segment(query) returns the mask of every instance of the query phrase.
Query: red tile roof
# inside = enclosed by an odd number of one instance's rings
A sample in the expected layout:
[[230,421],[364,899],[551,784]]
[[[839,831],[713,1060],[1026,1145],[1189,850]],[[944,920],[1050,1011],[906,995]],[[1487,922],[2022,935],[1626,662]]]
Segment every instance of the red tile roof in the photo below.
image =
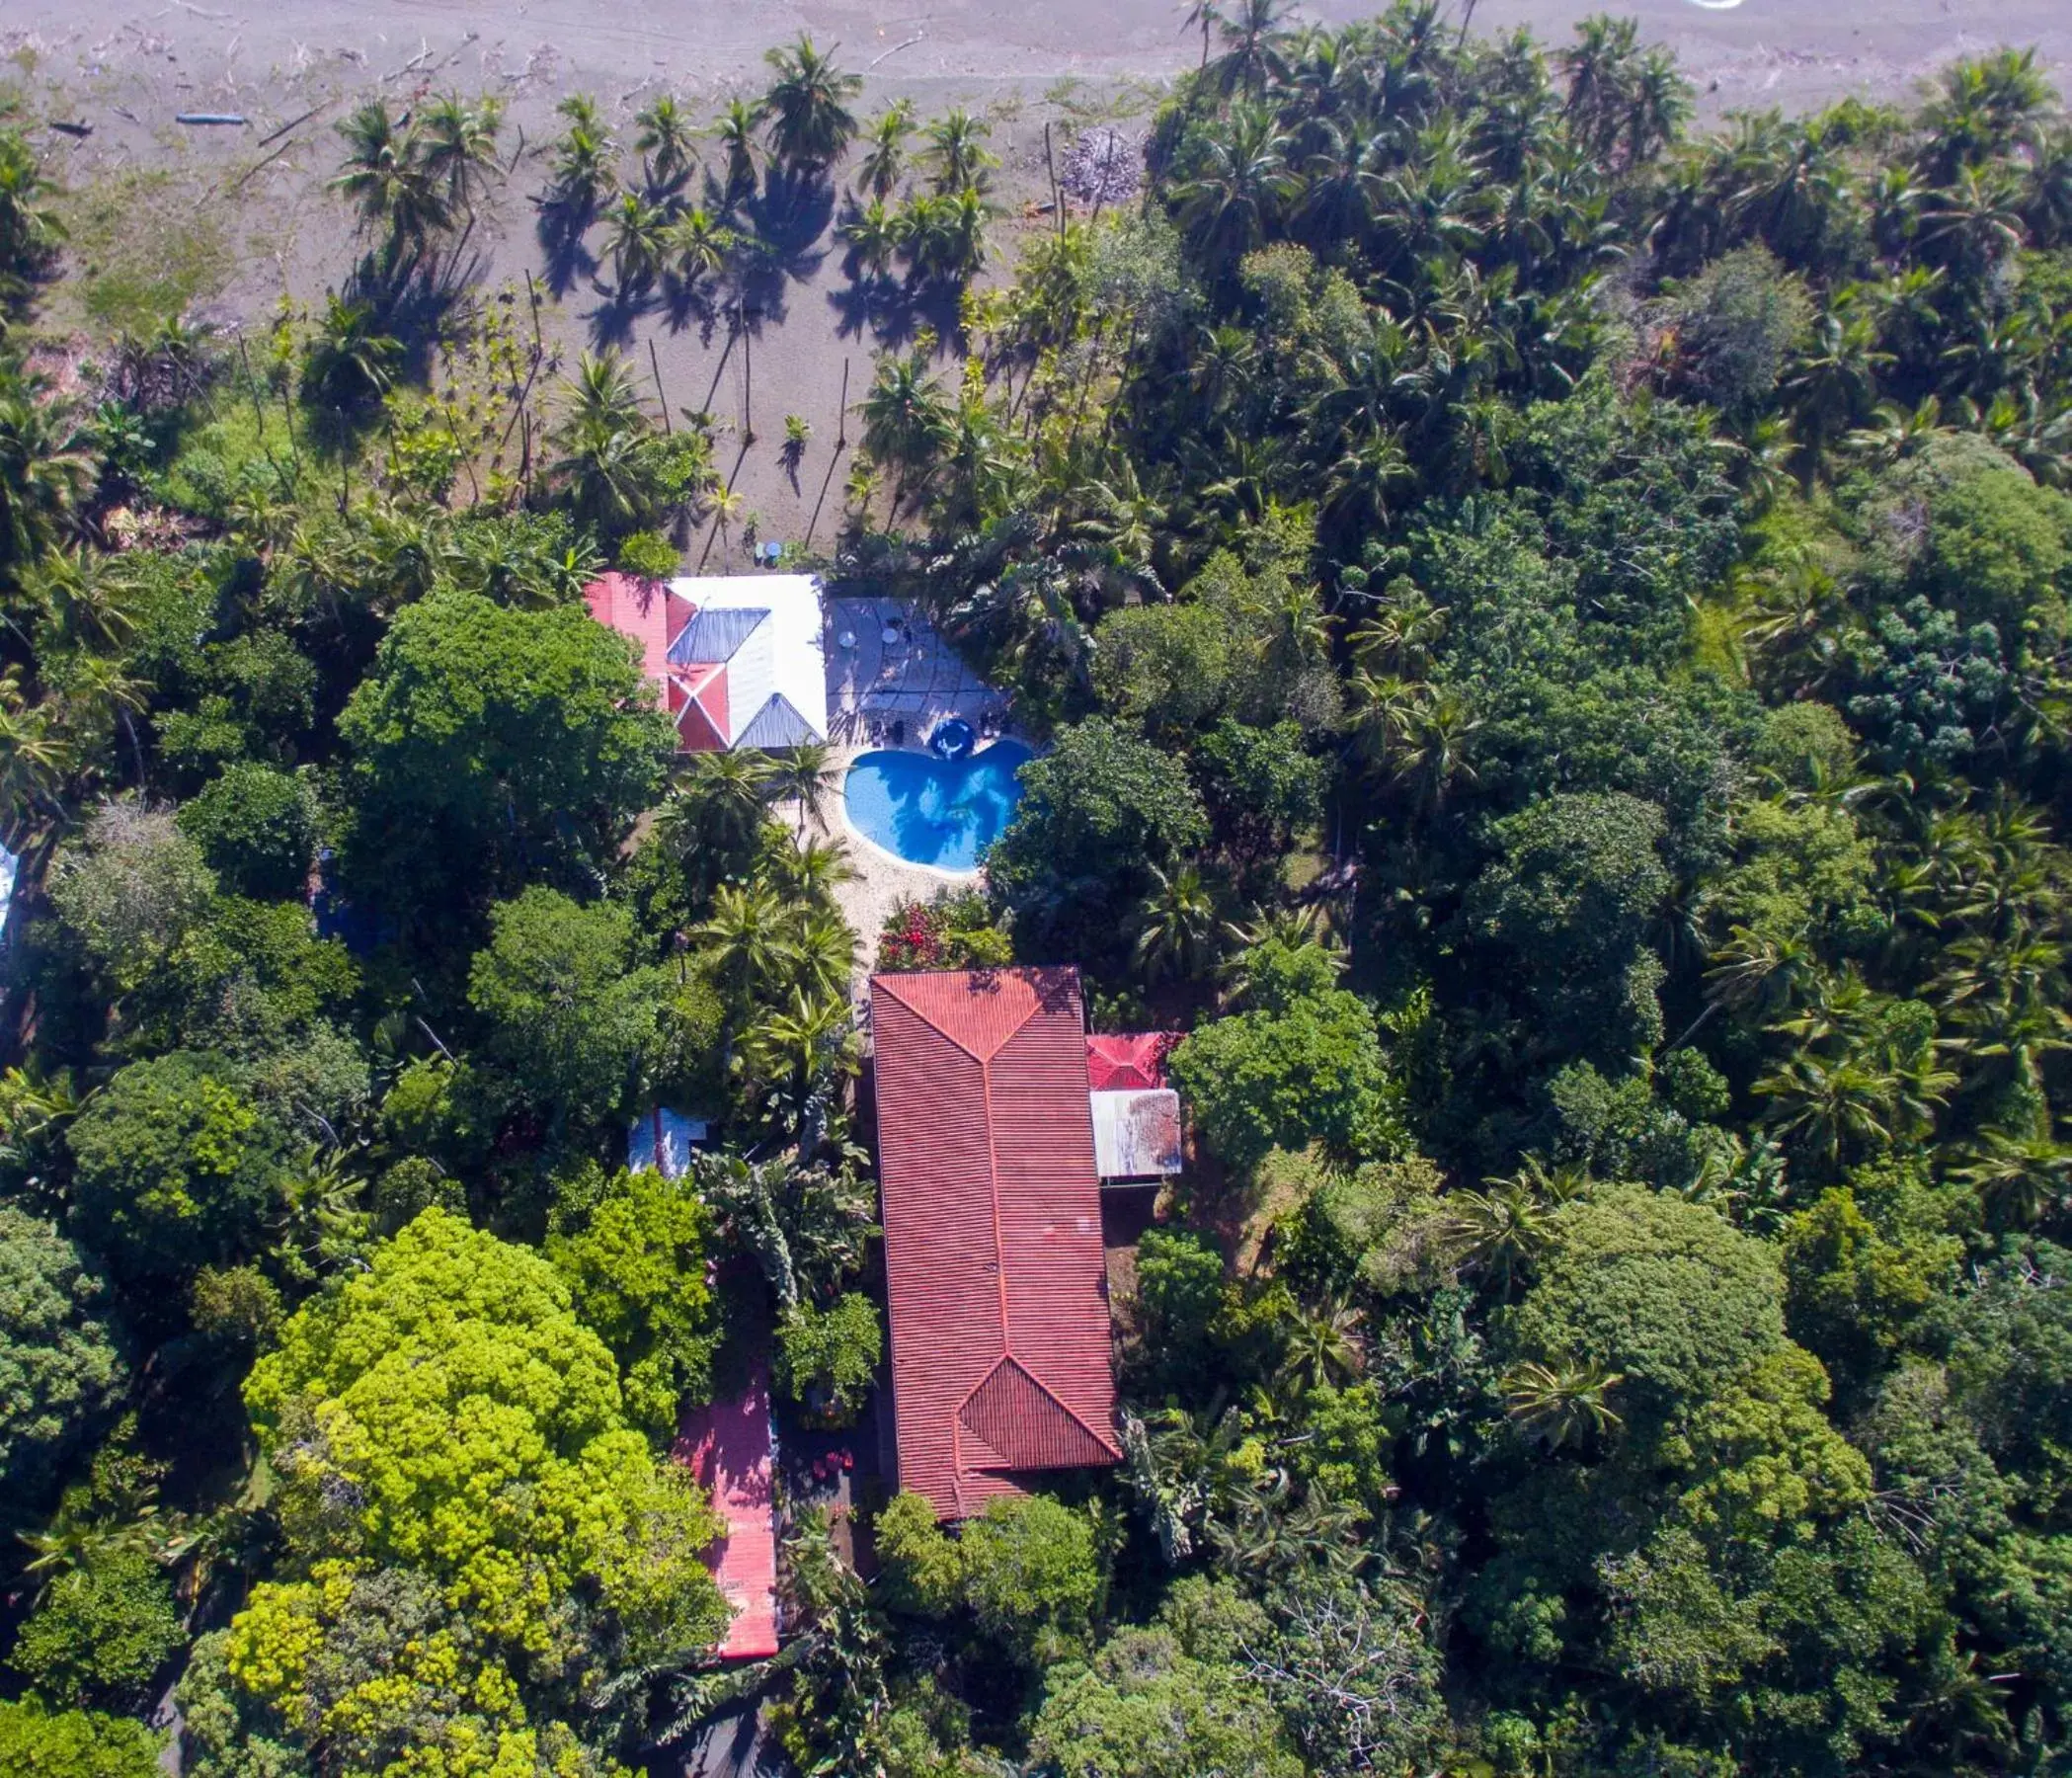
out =
[[605,574],[586,587],[584,598],[593,617],[634,640],[642,650],[643,676],[666,688],[672,672],[667,656],[668,645],[692,612],[689,602],[671,592],[664,584],[613,571]]
[[874,976],[871,1003],[900,1487],[927,1495],[943,1518],[969,1517],[994,1495],[1019,1492],[1016,1476],[1030,1471],[1117,1463],[1110,1327],[1078,981],[1076,970],[997,970]]
[[1153,1091],[1166,1088],[1165,1062],[1182,1034],[1169,1032],[1088,1035],[1086,1041],[1088,1085],[1091,1091]]
[[691,1470],[727,1525],[727,1531],[704,1558],[736,1615],[715,1652],[727,1658],[764,1657],[778,1649],[777,1578],[768,1367],[765,1354],[755,1355],[747,1389],[730,1400],[684,1411],[672,1456]]

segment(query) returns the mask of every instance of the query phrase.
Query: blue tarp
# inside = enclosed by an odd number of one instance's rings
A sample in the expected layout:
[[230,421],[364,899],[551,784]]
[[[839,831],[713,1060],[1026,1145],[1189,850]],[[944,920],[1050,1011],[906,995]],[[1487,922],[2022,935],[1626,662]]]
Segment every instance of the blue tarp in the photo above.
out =
[[686,1171],[690,1151],[708,1140],[709,1121],[665,1108],[658,1108],[631,1122],[628,1135],[627,1166],[630,1171],[659,1171],[666,1178],[677,1178]]

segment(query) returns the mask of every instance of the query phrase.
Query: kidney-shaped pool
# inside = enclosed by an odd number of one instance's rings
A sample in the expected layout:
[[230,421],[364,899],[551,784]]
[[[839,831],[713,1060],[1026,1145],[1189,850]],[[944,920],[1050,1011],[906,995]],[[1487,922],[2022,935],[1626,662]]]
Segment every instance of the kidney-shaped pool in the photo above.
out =
[[848,824],[866,840],[905,861],[955,872],[973,871],[1012,818],[1021,790],[1016,773],[1034,755],[1019,743],[1002,737],[983,751],[953,762],[910,750],[874,751],[858,756],[849,767],[843,785]]

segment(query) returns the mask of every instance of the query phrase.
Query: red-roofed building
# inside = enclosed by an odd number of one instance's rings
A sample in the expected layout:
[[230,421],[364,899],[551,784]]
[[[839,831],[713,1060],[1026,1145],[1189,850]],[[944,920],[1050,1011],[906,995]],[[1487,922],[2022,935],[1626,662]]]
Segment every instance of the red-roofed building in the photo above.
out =
[[768,1365],[759,1351],[753,1360],[746,1390],[729,1400],[684,1411],[673,1454],[706,1490],[728,1529],[704,1558],[735,1614],[715,1653],[726,1658],[758,1658],[776,1654],[778,1647],[777,1567]]
[[1135,1091],[1162,1090],[1168,1086],[1165,1070],[1166,1059],[1181,1040],[1180,1032],[1146,1032],[1086,1036],[1088,1089],[1097,1091]]
[[656,687],[658,703],[677,725],[681,753],[742,749],[777,751],[825,741],[827,732],[826,670],[819,583],[807,575],[765,575],[677,580],[665,585],[614,572],[600,577],[585,590],[591,615],[637,642],[645,675]]
[[1110,1325],[1078,974],[1069,968],[875,975],[870,997],[900,1488],[926,1495],[942,1519],[966,1518],[1036,1471],[1118,1463]]

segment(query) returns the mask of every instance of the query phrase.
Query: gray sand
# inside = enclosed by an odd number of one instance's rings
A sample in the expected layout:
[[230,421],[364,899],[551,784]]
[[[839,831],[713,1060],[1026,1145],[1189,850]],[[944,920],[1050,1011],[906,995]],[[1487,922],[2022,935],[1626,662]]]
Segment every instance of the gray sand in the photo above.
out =
[[[351,105],[376,93],[401,106],[428,93],[497,91],[509,102],[508,147],[535,146],[555,133],[554,103],[571,92],[590,91],[621,128],[654,93],[671,89],[706,118],[733,95],[760,91],[764,49],[804,29],[868,78],[859,115],[909,95],[924,117],[956,103],[990,111],[1001,160],[992,240],[996,273],[1010,264],[1048,190],[1043,131],[1102,119],[1141,129],[1162,82],[1200,53],[1172,0],[967,0],[882,12],[844,0],[723,5],[701,0],[0,0],[0,52],[22,69],[31,115],[91,121],[88,141],[47,137],[69,184],[86,191],[129,168],[169,169],[229,234],[237,268],[205,307],[217,319],[264,323],[281,294],[314,301],[351,267],[350,217],[323,186],[339,154],[330,126]],[[792,262],[744,351],[728,351],[727,330],[641,316],[623,325],[599,277],[577,279],[546,321],[569,357],[582,345],[618,344],[645,365],[652,340],[671,408],[710,408],[729,427],[718,454],[765,537],[828,544],[840,516],[844,462],[837,453],[844,362],[852,405],[867,384],[883,330],[851,311],[838,244],[826,236]],[[2072,7],[2063,0],[1864,0],[1829,7],[1752,0],[1719,11],[1685,0],[1609,0],[1677,50],[1709,116],[1743,107],[1804,108],[1848,93],[1904,97],[1946,60],[2006,41],[2036,44],[2054,74],[2072,67]],[[544,181],[538,159],[518,156],[495,213],[472,239],[491,288],[543,269],[528,198]],[[1528,24],[1550,41],[1608,0],[1477,0],[1473,25],[1486,33]],[[785,414],[802,415],[815,429],[794,485],[778,459]],[[1334,24],[1377,12],[1379,0],[1308,0],[1298,16]],[[177,111],[242,112],[245,129],[181,128]],[[693,537],[690,564],[741,565],[737,534],[733,557]],[[73,322],[61,296],[48,321],[60,331]],[[262,138],[313,111],[274,143]]]

